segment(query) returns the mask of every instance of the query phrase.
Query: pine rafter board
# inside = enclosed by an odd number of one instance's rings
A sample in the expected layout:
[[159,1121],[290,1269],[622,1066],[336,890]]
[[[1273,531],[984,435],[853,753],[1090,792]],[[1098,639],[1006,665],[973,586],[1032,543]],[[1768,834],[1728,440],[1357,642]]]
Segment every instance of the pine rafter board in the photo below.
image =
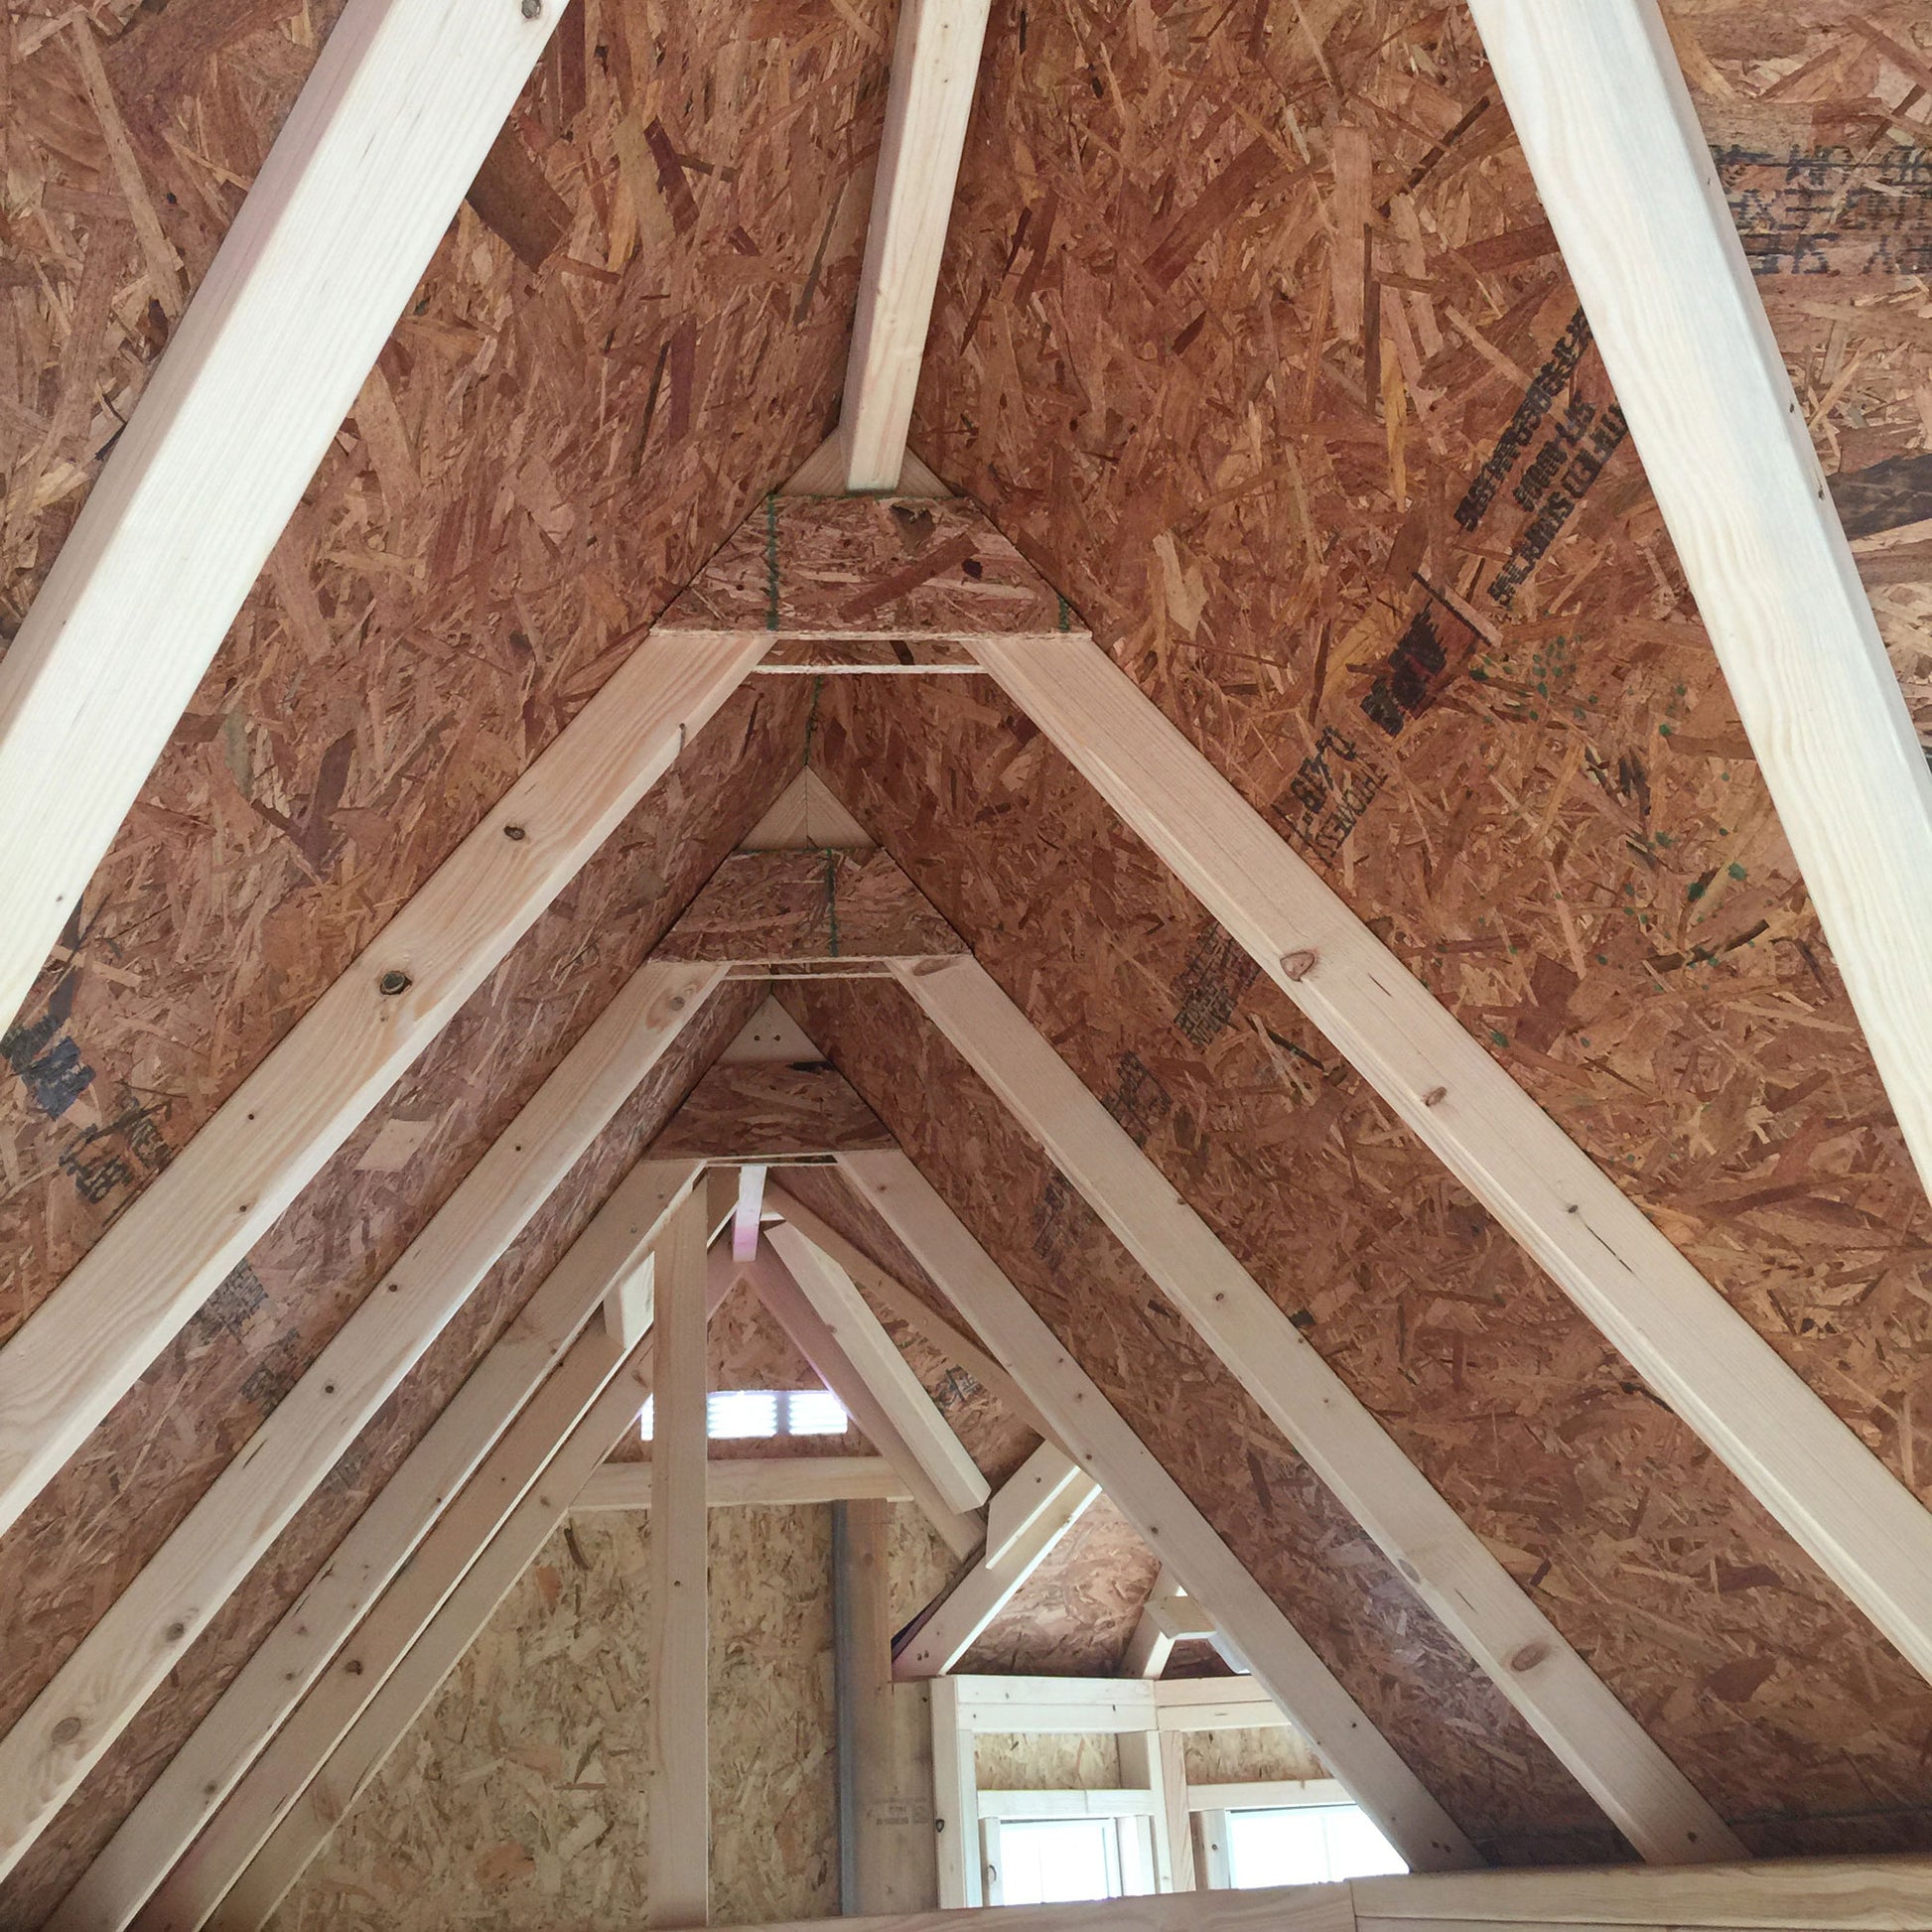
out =
[[1932,929],[1923,884],[1932,874],[1932,777],[1743,248],[1657,0],[1591,0],[1554,10],[1478,0],[1472,10],[1513,124],[1713,644],[1923,1182],[1932,1185]]
[[743,679],[758,650],[754,643],[696,645],[647,638],[416,894],[0,1351],[0,1529],[7,1527],[530,926]]
[[564,10],[512,0],[354,0],[335,27],[297,103],[0,669],[0,821],[39,826],[36,838],[9,840],[0,867],[0,1027],[12,1021],[342,422]]

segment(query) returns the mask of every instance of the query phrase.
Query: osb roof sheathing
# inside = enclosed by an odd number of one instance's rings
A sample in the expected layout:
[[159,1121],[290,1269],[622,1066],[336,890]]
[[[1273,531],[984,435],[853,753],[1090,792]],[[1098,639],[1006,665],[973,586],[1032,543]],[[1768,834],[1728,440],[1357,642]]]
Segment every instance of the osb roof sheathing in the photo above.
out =
[[[996,10],[913,434],[922,457],[985,506],[1162,706],[1909,1484],[1921,1478],[1913,1413],[1930,1371],[1924,1202],[1602,375],[1465,13],[1422,4],[1076,5]],[[813,741],[829,780],[1718,1806],[1766,1851],[1927,1843],[1932,1696],[1070,774],[986,687],[930,680],[917,693],[847,681]],[[1928,384],[1924,10],[1831,5],[1671,9],[1773,321],[1861,546],[1908,694],[1920,701]],[[1123,1400],[1157,1360],[1126,1279],[1103,1303],[1059,1258],[1098,1237],[1035,1165],[1034,1259],[1002,1255],[1076,1347],[1120,1347]],[[1447,1749],[1336,1661],[1472,1830],[1569,1821],[1567,1787],[1536,1769],[1512,1787],[1494,1759],[1522,1736],[1483,1714],[1486,1766]],[[974,1111],[969,1156],[926,1145],[955,1190],[1010,1191],[1030,1157]],[[857,1069],[881,1035],[830,1026],[831,994],[800,996],[828,1048],[901,1137],[914,1128]],[[1231,1455],[1189,1482],[1226,1534],[1267,1506]],[[1312,1564],[1276,1585],[1336,1662]],[[905,1038],[935,1097],[960,1085],[931,1045]],[[1429,1724],[1482,1709],[1437,1687]]]
[[[1909,1484],[1932,1353],[1922,1198],[1568,286],[1465,14],[1415,0],[1000,0],[990,36],[915,426],[919,452],[987,510],[1182,728]],[[807,751],[942,912],[1754,1850],[1847,1851],[1932,1844],[1932,1696],[988,685],[976,679],[759,680],[728,708],[0,1548],[0,1724],[12,1720],[796,768]],[[882,110],[891,0],[577,0],[5,1051],[19,1075],[0,1096],[0,1339],[30,1311],[606,676],[834,416]],[[1593,1808],[907,1001],[887,988],[792,988],[787,1002],[1471,1835],[1515,1862],[1612,1855]],[[10,1],[0,42],[0,626],[30,601],[337,9],[328,0]],[[1932,712],[1932,24],[1903,4],[1679,4],[1669,12],[1801,396],[1911,702]],[[58,1897],[754,1002],[735,989],[583,1164],[0,1895],[0,1923],[33,1925]],[[95,32],[117,103],[105,125],[78,81],[72,37]],[[829,1181],[800,1174],[807,1202],[838,1221]]]
[[[16,1327],[558,731],[754,502],[812,450],[835,414],[883,106],[890,6],[577,0],[279,547],[87,895],[66,959],[44,977],[5,1052],[16,1072],[0,1102],[0,1336]],[[0,1547],[0,1724],[10,1724],[801,763],[810,694],[772,680],[734,699]],[[313,0],[205,0],[158,9],[104,0],[82,13],[13,0],[1,35],[0,437],[10,488],[0,529],[0,621],[11,634],[166,339],[168,312],[134,240],[129,194],[144,197],[193,289],[338,12]],[[758,1003],[732,987],[616,1122],[3,1890],[0,1922],[37,1924],[679,1099]],[[72,36],[98,35],[120,126],[103,124],[78,82]],[[123,132],[139,166],[138,186],[111,164]]]

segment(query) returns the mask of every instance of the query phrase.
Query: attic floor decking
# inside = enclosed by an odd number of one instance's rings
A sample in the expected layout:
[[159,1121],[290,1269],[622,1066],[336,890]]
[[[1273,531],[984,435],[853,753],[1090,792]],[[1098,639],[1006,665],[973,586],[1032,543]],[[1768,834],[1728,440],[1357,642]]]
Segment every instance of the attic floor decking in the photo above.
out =
[[[1420,0],[993,6],[911,435],[959,492],[855,508],[841,544],[779,552],[790,476],[838,415],[897,12],[886,0],[576,0],[0,1053],[0,1340],[17,1333],[656,623],[661,632],[771,628],[788,674],[758,673],[719,712],[0,1542],[0,1732],[15,1725],[628,976],[648,956],[693,956],[734,853],[803,770],[923,896],[920,951],[967,948],[1207,1223],[1645,1731],[1757,1857],[1932,1852],[1932,1689],[1121,822],[1033,721],[983,675],[839,675],[825,661],[964,668],[959,637],[1090,629],[1100,644],[1921,1503],[1932,1301],[1923,1192],[1488,70],[1461,6]],[[0,1886],[0,1927],[40,1927],[645,1147],[721,1156],[758,1105],[759,1146],[797,1125],[900,1145],[1485,1858],[1505,1864],[1594,1863],[1630,1848],[1068,1181],[899,988],[879,977],[774,979],[768,990],[833,1063],[775,1087],[713,1065],[768,987],[724,983]],[[0,35],[0,637],[11,640],[206,274],[341,0],[9,1]],[[1918,1],[1673,4],[1664,10],[1783,357],[1921,731],[1932,730],[1932,18]],[[1151,1585],[1156,1559],[1127,1516],[1101,1505],[970,1656],[974,1666],[1111,1672]],[[895,898],[883,860],[819,895],[816,854],[762,907],[747,971],[823,955],[854,971]],[[887,1332],[996,1485],[1036,1438],[891,1312]],[[820,1169],[783,1184],[953,1321],[919,1265]],[[713,1332],[714,1374],[802,1376],[796,1349],[735,1304]],[[900,1532],[907,1617],[960,1566],[922,1529]]]

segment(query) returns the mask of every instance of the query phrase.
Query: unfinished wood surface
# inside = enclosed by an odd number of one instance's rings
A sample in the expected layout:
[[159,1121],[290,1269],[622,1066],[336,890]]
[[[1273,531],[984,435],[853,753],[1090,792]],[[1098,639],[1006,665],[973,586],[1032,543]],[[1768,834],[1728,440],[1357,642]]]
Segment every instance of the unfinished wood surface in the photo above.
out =
[[[11,1023],[162,751],[369,370],[557,22],[561,8],[470,7],[457,0],[358,0],[342,17],[80,517],[0,666],[0,818],[42,827],[35,839],[10,841],[0,879],[0,1022]],[[172,255],[145,196],[136,198],[137,225],[146,217],[152,295],[171,316],[181,306]],[[76,22],[90,92],[108,94],[89,20]]]
[[0,1530],[12,1521],[476,989],[738,685],[751,659],[745,647],[646,641],[253,1074],[0,1352]]
[[[1002,1906],[990,1924],[1003,1932],[1355,1932],[1356,1920],[1344,1885],[1320,1885],[1257,1891],[1130,1896],[1090,1905]],[[845,1920],[854,1932],[953,1932],[964,1923],[952,1912],[917,1912]],[[808,1920],[732,1928],[732,1932],[807,1932]]]
[[1932,1183],[1932,940],[1919,884],[1932,872],[1932,778],[1747,261],[1657,0],[1595,0],[1556,16],[1493,0],[1471,8],[1549,219],[1615,388],[1681,564],[1922,1180]]
[[[483,1544],[471,1544],[434,1614],[402,1650],[392,1647],[398,1631],[387,1626],[379,1603],[357,1638],[371,1653],[365,1672],[379,1684],[322,1765],[310,1771],[286,1814],[209,1915],[180,1921],[185,1927],[207,1923],[218,1932],[258,1932],[349,1807],[563,1518],[575,1496],[622,1429],[632,1426],[650,1387],[649,1337],[608,1378],[529,1477],[526,1491]],[[157,1915],[162,1896],[135,1922],[145,1932],[173,1921]]]
[[[454,1396],[420,1443],[336,1549],[326,1570],[281,1618],[49,1920],[47,1932],[119,1932],[188,1851],[197,1833],[223,1801],[372,1604],[422,1544],[445,1505],[477,1471],[616,1282],[647,1274],[648,1253],[663,1223],[698,1177],[696,1163],[638,1163],[537,1290],[520,1315]],[[198,1849],[190,1866],[213,1863],[219,1854],[212,1846]],[[593,1346],[582,1351],[588,1363],[603,1359]],[[232,1833],[240,1809],[223,1822]]]
[[[0,1079],[2,1165],[0,1335],[13,1330],[583,705],[660,605],[834,420],[890,48],[890,0],[790,21],[783,37],[747,39],[741,7],[695,0],[651,38],[650,75],[624,56],[630,0],[575,0],[510,128],[559,221],[543,268],[532,269],[473,204],[459,212],[394,337],[61,946],[7,1057],[67,1064],[70,1105],[41,1077]],[[114,1592],[123,1587],[796,766],[810,691],[743,691],[533,932],[202,1312],[9,1535],[0,1726],[13,1722]],[[8,207],[36,209],[7,250],[33,286],[3,294],[0,633],[14,630],[140,392],[168,324],[150,301],[127,212],[150,205],[194,287],[290,108],[338,9],[196,5],[93,13],[111,92],[98,113],[76,78],[73,23],[8,33]],[[6,1885],[0,1915],[43,1919],[636,1152],[603,1149],[383,1414]],[[671,175],[621,166],[615,143],[661,112],[679,151],[715,164],[686,172],[688,228],[670,225]],[[6,411],[23,396],[44,412],[38,429]],[[740,226],[759,240],[755,262],[725,238]]]
[[662,1158],[687,1157],[751,1160],[822,1155],[846,1148],[876,1148],[890,1143],[888,1132],[840,1074],[823,1061],[792,1064],[766,1061],[721,1062],[708,1071],[653,1143],[653,1152]]
[[650,1604],[650,1733],[652,1748],[648,1801],[649,1918],[653,1926],[703,1926],[709,1919],[710,1858],[707,1692],[709,1611],[707,1502],[706,1224],[702,1206],[694,1201],[675,1212],[654,1256],[657,1280]]
[[[705,1465],[705,1490],[709,1507],[790,1506],[848,1501],[909,1501],[910,1488],[882,1455],[814,1455],[755,1457],[712,1456]],[[616,1510],[648,1511],[653,1505],[653,1461],[611,1462],[595,1471],[572,1506],[575,1513]]]
[[1424,1142],[1432,1148],[1914,1665],[1932,1675],[1932,1517],[1751,1327],[1480,1046],[1117,667],[1087,639],[1015,650],[984,640],[974,646],[1004,687]]
[[1214,1619],[1164,1571],[1159,1577],[1144,1605],[1123,1663],[1123,1674],[1153,1680],[1161,1679],[1177,1643],[1187,1640],[1211,1638],[1215,1630]]
[[928,1686],[934,1791],[933,1806],[937,1869],[937,1902],[942,1909],[960,1909],[983,1904],[985,1891],[978,1805],[975,1739],[973,1728],[960,1718],[958,1680],[941,1677]]
[[964,1369],[996,1396],[1000,1403],[1043,1435],[1042,1422],[1015,1381],[994,1358],[918,1295],[907,1289],[798,1197],[794,1188],[779,1185],[770,1188],[770,1202],[781,1217],[799,1229],[811,1243],[838,1263],[872,1301],[905,1323],[952,1364]]
[[865,830],[830,793],[823,780],[807,765],[739,844],[741,852],[824,852],[828,850],[856,850],[871,847],[874,843]]
[[863,1380],[951,1509],[962,1514],[988,1504],[989,1484],[851,1279],[835,1261],[813,1246],[794,1226],[780,1222],[767,1231],[766,1238],[832,1337]]
[[959,938],[884,852],[819,850],[747,852],[728,858],[655,951],[657,958],[763,963],[948,954],[965,950]]
[[134,1583],[107,1610],[0,1746],[0,1872],[10,1869],[356,1437],[704,1002],[721,970],[648,966],[635,976],[400,1259],[385,1285],[365,1301]]
[[881,1503],[854,1503],[844,1510],[844,1591],[853,1663],[850,1717],[855,1808],[855,1907],[860,1913],[922,1910],[937,1904],[937,1863],[929,1708],[919,1687],[896,1687],[892,1677],[891,1540],[887,1508]]
[[852,1362],[821,1315],[767,1242],[753,1263],[740,1265],[762,1302],[822,1381],[837,1396],[861,1432],[896,1468],[938,1533],[958,1558],[973,1557],[984,1541],[984,1526],[978,1516],[956,1510],[903,1437],[866,1376]]
[[1407,1765],[1400,1760],[1263,1590],[951,1211],[902,1154],[842,1156],[864,1198],[878,1211],[995,1349],[1054,1428],[1054,1434],[1156,1550],[1215,1613],[1278,1701],[1414,1868],[1474,1863],[1475,1852]]
[[[659,634],[755,633],[764,640],[884,639],[907,645],[980,636],[1057,634],[1063,624],[1061,599],[977,510],[957,500],[770,497],[734,535],[662,616]],[[894,566],[882,574],[874,562],[882,553],[894,556]]]
[[895,1660],[895,1675],[903,1679],[926,1678],[952,1670],[1097,1499],[1100,1487],[1053,1444],[1044,1444],[992,1497],[988,1507],[987,1546],[979,1561],[957,1582]]
[[978,963],[970,959],[901,971],[899,980],[1047,1152],[1100,1217],[1210,1343],[1242,1384],[1646,1859],[1673,1863],[1734,1856],[1741,1844],[1314,1350],[1038,1034]]
[[1363,1921],[1485,1919],[1505,1923],[1548,1925],[1590,1922],[1633,1925],[1922,1928],[1932,1924],[1932,1860],[1899,1859],[1771,1861],[1685,1871],[1636,1867],[1551,1872],[1528,1871],[1366,1878],[1351,1881],[1355,1909]]
[[988,18],[988,0],[907,0],[897,19],[884,142],[879,161],[839,429],[845,488],[854,491],[897,489]]
[[763,1164],[748,1163],[738,1170],[738,1198],[733,1218],[731,1243],[734,1260],[750,1260],[756,1253],[761,1221],[763,1193],[767,1172]]
[[[1000,12],[947,260],[914,441],[1064,592],[1125,667],[1457,1017],[1912,1488],[1926,1490],[1920,1376],[1932,1314],[1910,1290],[1923,1195],[1651,496],[1466,10],[1368,0],[1340,11],[1211,19],[1190,35],[1143,40],[1104,98],[1084,85],[1085,24],[1033,10],[1024,54]],[[1918,1745],[1932,1701],[1887,1644],[1451,1181],[1223,931],[1149,873],[1016,717],[986,721],[962,690],[830,681],[816,746],[833,782],[1101,1095],[1130,1049],[1150,1071],[1150,1151],[1470,1521],[1696,1783],[1760,1854],[1932,1845]],[[1926,346],[1912,334],[1928,232],[1911,79],[1870,34],[1924,60],[1924,21],[1913,9],[1741,5],[1668,10],[1718,171],[1921,735],[1932,725],[1923,470]],[[1351,126],[1368,134],[1364,329],[1331,316]],[[1254,147],[1287,88],[1309,146]],[[1686,1579],[1707,1558],[1778,1586],[1702,1590]],[[1048,931],[1089,965],[1067,983],[1035,970]],[[878,784],[828,757],[843,712]],[[1505,1808],[1556,1829],[1554,1779]],[[1173,228],[1159,284],[1121,272]],[[1613,1848],[1543,1844],[1501,1855],[1603,1860]],[[1801,1651],[1863,1662],[1825,1676],[1780,1663]]]

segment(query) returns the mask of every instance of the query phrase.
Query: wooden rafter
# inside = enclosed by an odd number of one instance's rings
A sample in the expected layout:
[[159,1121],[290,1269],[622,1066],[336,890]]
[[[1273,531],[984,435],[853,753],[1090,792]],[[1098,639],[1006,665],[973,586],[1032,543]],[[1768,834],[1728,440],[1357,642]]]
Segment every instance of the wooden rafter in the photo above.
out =
[[1588,0],[1552,9],[1509,0],[1475,0],[1472,10],[1512,122],[1684,571],[1923,1183],[1932,1185],[1932,922],[1925,892],[1932,870],[1932,777],[1749,266],[1657,0]]
[[952,1670],[1101,1493],[1098,1484],[1054,1445],[1044,1443],[990,1500],[986,1551],[937,1603],[895,1662],[895,1676],[909,1679],[927,1678]]
[[[1156,1552],[1213,1611],[1270,1692],[1412,1866],[1424,1869],[1479,1863],[1474,1849],[1264,1590],[902,1152],[840,1157],[861,1192],[1001,1359],[1063,1444]],[[934,1694],[955,1680],[939,1679]]]
[[897,488],[989,13],[989,0],[903,0],[898,17],[884,141],[878,165],[839,431],[846,488],[853,491]]
[[1741,1843],[1315,1350],[979,964],[970,958],[903,968],[899,981],[1054,1163],[1531,1725],[1646,1858],[1671,1863],[1738,1855]]
[[708,1723],[709,1556],[706,1469],[708,1450],[706,1246],[703,1203],[692,1200],[676,1211],[656,1252],[656,1341],[647,1654],[651,1753],[646,1802],[649,1919],[653,1927],[703,1926],[709,1919],[710,1834]]
[[[0,847],[0,1029],[14,1016],[186,707],[461,203],[564,8],[506,0],[455,7],[446,0],[353,0],[336,27],[0,668],[0,824],[37,829]],[[92,55],[91,25],[81,20],[82,56]],[[172,311],[173,285],[156,291]]]
[[482,983],[741,681],[757,649],[752,643],[645,640],[438,870],[0,1350],[0,1531],[12,1522]]
[[[263,1922],[552,1532],[650,1393],[653,1338],[647,1334],[626,1356],[601,1327],[593,1324],[516,1418],[471,1482],[443,1510],[413,1556],[135,1921],[138,1932],[194,1932],[205,1923],[252,1932]],[[738,1279],[723,1253],[707,1277],[707,1310],[714,1310]],[[638,1266],[637,1254],[616,1242],[593,1252],[622,1253],[621,1267]],[[649,1221],[654,1244],[674,1208],[669,1203]]]
[[765,1236],[825,1327],[866,1384],[951,1508],[960,1514],[982,1508],[989,1502],[990,1486],[884,1326],[840,1265],[814,1246],[793,1226],[781,1223],[770,1228]]
[[894,1422],[866,1377],[844,1351],[837,1338],[767,1242],[751,1263],[739,1264],[771,1314],[821,1380],[838,1397],[861,1432],[902,1476],[918,1505],[956,1555],[972,1557],[984,1541],[984,1527],[978,1516],[956,1509]]
[[[858,1501],[911,1501],[911,1489],[888,1460],[880,1455],[808,1455],[783,1457],[710,1457],[706,1466],[706,1495],[708,1507],[767,1506]],[[652,1461],[613,1461],[599,1468],[573,1504],[573,1513],[649,1510],[653,1506],[654,1480]]]
[[646,964],[629,981],[388,1272],[383,1290],[365,1298],[283,1401],[87,1635],[0,1743],[0,1873],[12,1867],[464,1304],[466,1300],[702,1006],[720,968]]
[[971,647],[1005,690],[1432,1151],[1483,1204],[1921,1674],[1932,1678],[1932,1516],[1725,1300],[1349,909],[1107,655],[1085,637],[1026,646],[983,635]]

